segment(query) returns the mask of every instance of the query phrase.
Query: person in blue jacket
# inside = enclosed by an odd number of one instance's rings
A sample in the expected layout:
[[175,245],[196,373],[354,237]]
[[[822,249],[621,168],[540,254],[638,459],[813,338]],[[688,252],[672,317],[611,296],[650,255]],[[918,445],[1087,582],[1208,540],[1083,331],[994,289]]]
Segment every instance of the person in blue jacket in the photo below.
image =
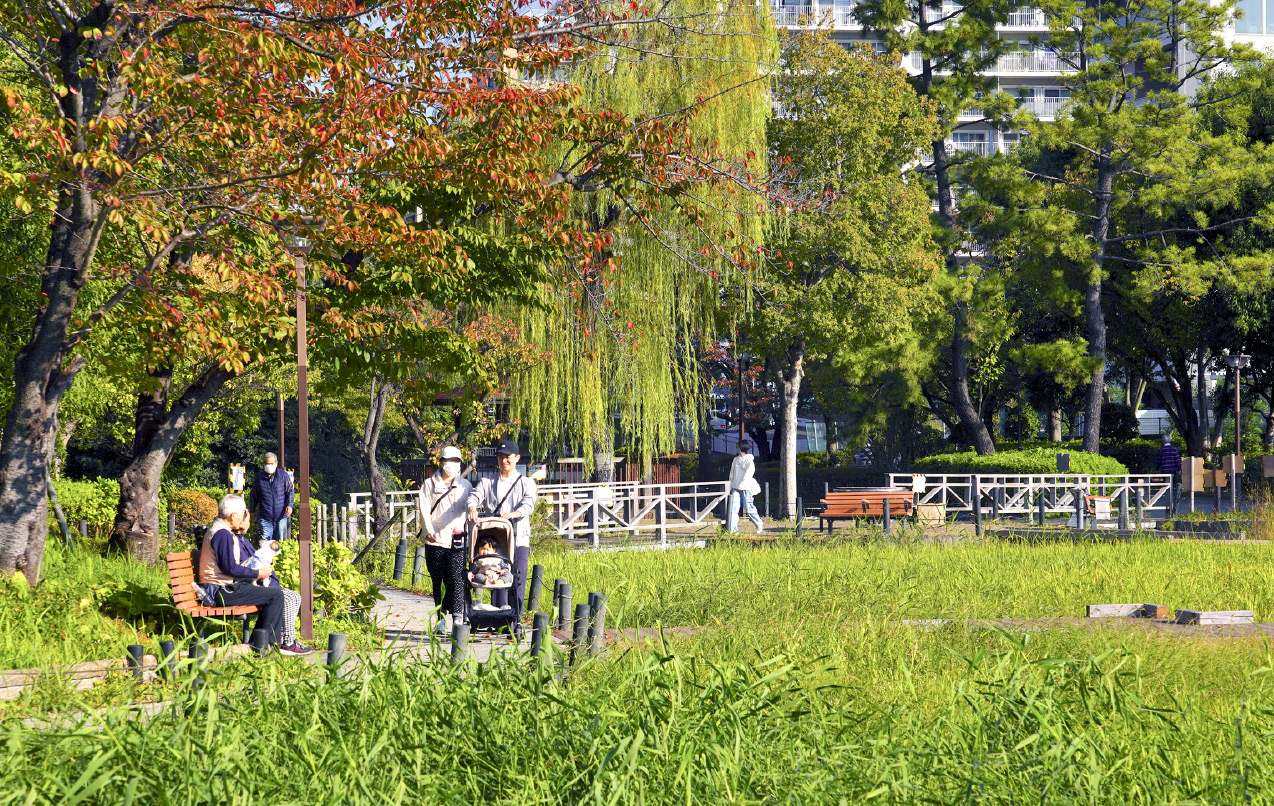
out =
[[288,539],[289,527],[289,519],[293,511],[295,490],[291,476],[284,470],[279,468],[276,454],[269,452],[265,456],[262,468],[258,473],[253,483],[251,499],[253,506],[253,512],[260,525],[261,537],[263,541],[277,540],[282,541]]

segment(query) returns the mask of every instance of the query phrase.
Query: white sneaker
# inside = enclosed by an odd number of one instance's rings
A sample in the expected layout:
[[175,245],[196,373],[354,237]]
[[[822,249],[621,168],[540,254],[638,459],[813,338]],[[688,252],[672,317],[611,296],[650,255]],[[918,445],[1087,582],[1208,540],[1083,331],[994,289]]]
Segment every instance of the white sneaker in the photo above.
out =
[[490,604],[482,602],[477,602],[472,605],[472,609],[479,611],[491,611],[499,609]]

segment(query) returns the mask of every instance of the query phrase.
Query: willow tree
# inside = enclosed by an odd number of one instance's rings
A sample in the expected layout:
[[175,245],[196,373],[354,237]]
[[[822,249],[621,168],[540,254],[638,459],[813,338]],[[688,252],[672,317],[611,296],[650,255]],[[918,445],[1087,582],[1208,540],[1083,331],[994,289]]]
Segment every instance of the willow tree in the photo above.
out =
[[552,351],[552,360],[531,369],[510,391],[512,415],[529,430],[533,454],[557,444],[583,450],[587,462],[597,464],[600,480],[610,479],[615,437],[621,433],[645,468],[653,455],[674,449],[678,417],[692,423],[702,391],[692,346],[696,337],[714,332],[720,284],[741,277],[763,235],[754,176],[763,171],[766,120],[770,117],[765,72],[773,57],[773,35],[765,6],[743,0],[674,0],[662,8],[660,22],[634,20],[589,58],[574,61],[564,77],[581,92],[580,104],[619,111],[632,118],[632,130],[676,148],[674,159],[619,181],[577,181],[599,163],[595,155],[603,142],[582,140],[558,146],[559,173],[577,176],[575,212],[604,247],[561,269],[542,304],[521,309],[526,340]]

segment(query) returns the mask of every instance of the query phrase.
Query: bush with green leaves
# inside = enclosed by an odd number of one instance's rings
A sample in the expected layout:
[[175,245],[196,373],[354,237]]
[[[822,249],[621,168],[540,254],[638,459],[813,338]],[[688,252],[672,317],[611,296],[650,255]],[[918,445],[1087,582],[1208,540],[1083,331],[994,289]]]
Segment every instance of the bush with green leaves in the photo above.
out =
[[[313,553],[313,566],[316,604],[329,615],[339,616],[351,611],[365,611],[383,597],[376,586],[352,565],[353,553],[348,547],[336,540],[330,540],[320,548],[316,547]],[[283,587],[299,591],[299,540],[283,541],[279,555],[275,558],[273,567]]]
[[[80,481],[63,478],[54,481],[54,486],[59,502],[69,524],[73,525],[83,519],[92,525],[109,525],[113,523],[119,499],[119,485],[116,479],[102,478]],[[50,526],[53,527],[55,514],[50,506]]]
[[1140,434],[1139,423],[1131,407],[1125,404],[1112,403],[1103,406],[1100,424],[1100,437],[1101,441],[1122,442],[1137,439]]
[[[1055,474],[1057,470],[1057,456],[1059,452],[1056,448],[1032,448],[1018,451],[1008,450],[981,456],[972,451],[937,455],[922,458],[913,463],[913,469],[920,472],[961,474],[966,473],[995,473],[1020,475],[1043,474]],[[1128,475],[1128,468],[1114,458],[1080,451],[1060,451],[1070,453],[1070,474],[1095,475]]]

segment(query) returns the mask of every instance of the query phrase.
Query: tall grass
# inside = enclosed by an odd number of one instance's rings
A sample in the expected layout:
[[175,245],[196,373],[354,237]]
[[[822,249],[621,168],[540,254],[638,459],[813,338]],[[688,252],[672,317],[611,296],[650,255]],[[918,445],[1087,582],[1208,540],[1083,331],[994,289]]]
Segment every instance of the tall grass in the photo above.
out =
[[751,626],[782,618],[788,607],[829,622],[875,618],[986,618],[1082,616],[1088,603],[1151,602],[1174,608],[1254,610],[1258,620],[1274,620],[1273,545],[1146,541],[1109,544],[1059,544],[977,543],[896,545],[886,544],[782,544],[752,548],[725,546],[695,550],[544,554],[532,559],[545,565],[545,589],[540,609],[549,610],[553,578],[571,581],[577,602],[584,591],[595,590],[608,594],[608,621],[619,626],[696,625],[723,623]]
[[[291,681],[276,663],[213,679],[200,693],[182,693],[162,715],[107,714],[94,726],[41,730],[18,723],[0,723],[6,762],[0,769],[0,804],[277,803],[348,804],[425,803],[558,804],[768,803],[1256,803],[1270,796],[1274,759],[1268,673],[1255,676],[1250,705],[1234,704],[1215,713],[1190,693],[1172,699],[1147,696],[1138,658],[1122,651],[1068,660],[1039,657],[1027,643],[1002,636],[978,655],[962,661],[966,670],[948,697],[925,708],[882,705],[877,691],[849,679],[830,685],[825,663],[776,655],[717,664],[667,649],[631,654],[585,669],[562,685],[549,672],[515,661],[455,672],[443,666],[390,663],[363,678],[339,680],[315,675]],[[896,659],[893,689],[903,690],[922,672],[904,656]]]

